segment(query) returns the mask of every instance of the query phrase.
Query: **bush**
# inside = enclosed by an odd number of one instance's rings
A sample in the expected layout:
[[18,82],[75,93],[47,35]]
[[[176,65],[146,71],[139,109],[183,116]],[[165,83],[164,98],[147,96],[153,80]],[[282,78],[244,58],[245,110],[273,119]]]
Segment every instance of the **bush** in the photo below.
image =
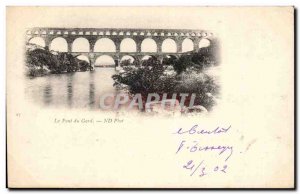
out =
[[36,48],[38,49],[31,50],[27,50],[26,55],[26,65],[27,75],[32,77],[45,75],[49,73],[63,73],[67,72],[84,71],[90,70],[90,66],[88,62],[80,60],[70,54],[66,53],[59,53],[55,55],[50,52],[49,50],[40,48]]
[[175,60],[174,67],[178,74],[183,73],[181,72],[186,71],[187,68],[195,68],[193,69],[197,71],[201,71],[206,67],[208,67],[219,64],[219,54],[218,43],[215,39],[215,41],[211,41],[211,45],[207,47],[201,48],[196,52],[195,51],[184,54],[180,56],[178,60]]
[[132,65],[131,60],[129,59],[125,60],[124,60],[120,62],[120,66],[123,67]]
[[187,72],[182,73],[179,77],[180,81],[178,85],[175,87],[175,91],[179,93],[195,93],[196,95],[195,101],[194,104],[203,106],[208,110],[210,110],[215,103],[215,97],[219,95],[219,91],[220,87],[216,82],[213,77],[209,76],[206,74],[202,72],[197,72],[192,70],[188,70]]
[[[124,62],[122,71],[112,76],[114,80],[114,86],[121,89],[126,89],[129,93],[129,95],[141,94],[144,103],[149,93],[158,93],[162,98],[162,94],[166,93],[170,98],[174,92],[178,94],[181,93],[190,94],[186,101],[186,106],[189,106],[189,100],[192,93],[197,94],[193,105],[198,106],[205,107],[205,109],[210,110],[216,102],[216,98],[219,94],[219,90],[220,88],[214,77],[206,73],[204,73],[206,68],[218,64],[217,48],[216,44],[212,43],[209,47],[198,49],[200,51],[183,54],[177,59],[173,57],[169,57],[161,62],[154,57],[152,57],[147,60],[142,61],[134,66],[128,64],[128,62]],[[179,94],[176,99],[180,101]]]
[[144,61],[142,65],[138,68],[126,67],[125,65],[124,70],[124,71],[118,74],[113,75],[112,77],[115,81],[114,86],[118,85],[123,84],[130,86],[130,90],[129,88],[131,94],[141,93],[142,95],[145,94],[156,92],[158,87],[159,82],[159,78],[163,75],[163,71],[164,71],[163,67],[159,62],[158,60],[150,58],[149,60]]
[[43,68],[43,69],[39,67],[31,66],[32,67],[26,66],[26,75],[30,77],[33,77],[46,75],[50,73],[50,72],[47,68]]
[[[120,89],[124,89],[128,90],[129,94],[133,95],[137,94],[141,94],[144,103],[149,93],[158,93],[162,98],[162,94],[166,93],[170,98],[173,93],[180,93],[197,94],[193,105],[200,105],[204,107],[209,111],[215,103],[215,98],[219,93],[219,87],[215,81],[213,77],[209,76],[193,66],[189,66],[180,74],[178,74],[171,69],[170,66],[163,66],[160,62],[155,59],[151,59],[144,61],[140,67],[135,67],[125,66],[123,70],[118,74],[113,75],[112,77],[115,81],[114,86],[116,86]],[[189,107],[189,100],[187,100],[185,105]],[[179,94],[176,99],[180,101]],[[192,62],[187,60],[187,62],[193,64]]]
[[90,70],[91,66],[90,65],[87,61],[80,61],[78,62],[79,64],[79,70],[82,71],[86,71]]
[[28,51],[26,54],[26,63],[28,67],[34,66],[35,67],[40,67],[40,69],[43,69],[45,67],[52,67],[52,65],[58,63],[58,62],[55,56],[50,53],[49,51],[41,49],[34,49],[36,50]]

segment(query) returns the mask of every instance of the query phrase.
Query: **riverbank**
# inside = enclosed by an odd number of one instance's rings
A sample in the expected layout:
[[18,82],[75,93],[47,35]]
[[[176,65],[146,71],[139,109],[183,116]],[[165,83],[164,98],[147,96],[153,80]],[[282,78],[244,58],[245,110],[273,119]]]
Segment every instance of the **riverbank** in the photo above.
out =
[[83,71],[88,71],[92,70],[92,68],[88,62],[79,59],[70,54],[66,53],[62,53],[56,52],[54,53],[50,51],[46,48],[37,48],[37,49],[30,50],[32,49],[27,49],[26,54],[26,75],[29,77],[38,77],[47,75],[52,74],[58,74],[74,72]]

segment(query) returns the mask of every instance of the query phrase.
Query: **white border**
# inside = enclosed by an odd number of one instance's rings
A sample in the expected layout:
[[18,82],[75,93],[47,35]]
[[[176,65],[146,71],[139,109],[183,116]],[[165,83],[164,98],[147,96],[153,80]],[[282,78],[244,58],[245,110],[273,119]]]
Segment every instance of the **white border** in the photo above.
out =
[[[6,15],[5,11],[7,6],[289,6],[293,5],[299,9],[300,5],[300,0],[242,0],[232,0],[228,1],[224,0],[184,0],[169,0],[171,1],[153,0],[146,1],[142,0],[97,0],[77,0],[79,1],[71,0],[29,0],[25,1],[19,0],[2,0],[0,3],[0,51],[0,58],[1,62],[0,69],[0,116],[1,127],[0,144],[0,193],[3,194],[10,192],[10,191],[6,189],[6,171],[5,167],[6,159],[6,153],[5,148],[6,144],[5,139],[5,96],[6,92],[5,85],[6,79],[5,75],[6,57],[6,41],[5,43],[6,35]],[[22,192],[31,193],[42,193],[46,192],[50,194],[58,192],[66,192],[87,193],[92,191],[90,190],[86,191],[82,190],[74,191],[53,190],[41,191],[27,191]],[[218,191],[196,191],[203,193],[214,193]],[[267,193],[262,191],[253,191],[256,193]],[[166,193],[166,191],[155,191],[161,193]],[[112,191],[102,191],[100,192],[107,193]],[[299,26],[299,19],[297,19],[297,26]],[[299,56],[299,49],[297,49],[297,56]],[[287,193],[290,191],[283,191],[283,193]],[[298,68],[298,78],[299,76],[299,66]],[[299,140],[299,130],[297,139]],[[297,90],[299,91],[299,82]],[[299,157],[299,148],[297,154]],[[299,187],[299,178],[297,184]],[[129,191],[121,191],[125,193]],[[297,37],[299,34],[299,29],[298,31]],[[233,193],[240,193],[241,191]],[[273,190],[268,192],[274,192]],[[297,119],[298,121],[299,113]]]

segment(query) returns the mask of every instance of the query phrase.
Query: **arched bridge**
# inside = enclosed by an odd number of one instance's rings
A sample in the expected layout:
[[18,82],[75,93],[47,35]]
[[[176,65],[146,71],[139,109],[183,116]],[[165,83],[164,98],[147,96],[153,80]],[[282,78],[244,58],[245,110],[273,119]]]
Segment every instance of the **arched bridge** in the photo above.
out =
[[105,55],[112,57],[117,65],[124,56],[130,56],[137,60],[142,60],[143,57],[148,56],[154,56],[160,60],[169,55],[177,57],[186,52],[200,49],[202,40],[211,41],[215,38],[211,32],[202,30],[178,29],[131,29],[97,28],[33,28],[27,29],[26,36],[26,43],[34,43],[38,40],[43,42],[41,46],[47,47],[51,50],[62,52],[66,52],[76,56],[82,55],[88,58],[91,65],[94,65],[98,57]]

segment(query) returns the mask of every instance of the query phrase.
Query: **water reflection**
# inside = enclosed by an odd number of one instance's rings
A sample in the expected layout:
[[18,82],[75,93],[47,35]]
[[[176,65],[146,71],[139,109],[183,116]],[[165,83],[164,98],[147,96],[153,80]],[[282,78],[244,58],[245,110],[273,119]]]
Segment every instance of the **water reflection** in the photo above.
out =
[[44,103],[47,105],[51,103],[52,99],[51,100],[52,96],[52,88],[50,83],[48,84],[46,84],[44,91]]
[[67,96],[68,94],[67,98],[68,106],[71,107],[72,107],[72,103],[73,91],[73,76],[68,76],[67,85]]
[[89,89],[89,96],[90,108],[93,108],[95,103],[95,91],[94,76],[94,72],[91,72],[90,76]]
[[27,100],[33,103],[37,103],[40,105],[44,105],[53,107],[74,108],[85,108],[98,109],[100,96],[108,92],[112,93],[116,93],[111,76],[116,73],[114,68],[97,68],[92,72],[81,72],[62,74],[54,74],[42,77],[35,78],[26,80],[25,92]]

